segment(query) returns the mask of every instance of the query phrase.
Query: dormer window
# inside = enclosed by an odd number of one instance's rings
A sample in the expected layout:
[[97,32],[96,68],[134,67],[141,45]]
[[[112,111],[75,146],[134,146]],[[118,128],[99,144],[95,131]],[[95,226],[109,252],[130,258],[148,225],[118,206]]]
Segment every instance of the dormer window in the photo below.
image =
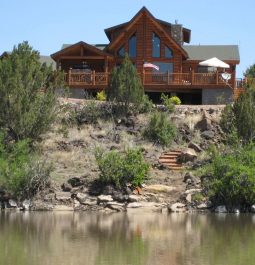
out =
[[165,47],[165,58],[173,58],[173,53],[172,49],[166,46]]
[[152,42],[152,57],[157,58],[161,57],[160,56],[160,47],[161,43],[159,42],[161,42],[159,36],[155,33],[153,31]]
[[137,42],[136,38],[136,34],[132,35],[129,39],[129,56],[132,57],[136,57],[136,49],[137,43],[135,42]]
[[123,45],[118,51],[117,53],[119,57],[124,57],[125,55],[125,48]]

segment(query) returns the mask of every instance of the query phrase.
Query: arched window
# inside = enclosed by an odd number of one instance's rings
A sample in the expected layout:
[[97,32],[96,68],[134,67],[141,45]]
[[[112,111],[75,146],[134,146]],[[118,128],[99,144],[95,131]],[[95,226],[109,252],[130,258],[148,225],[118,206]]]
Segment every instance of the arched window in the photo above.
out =
[[157,34],[153,32],[152,41],[152,57],[156,58],[160,57],[160,41],[161,43],[159,36]]
[[123,57],[125,56],[125,49],[123,45],[118,51],[118,56]]
[[165,58],[173,58],[173,53],[172,49],[166,46],[165,47]]
[[129,56],[132,57],[136,57],[136,45],[137,47],[136,42],[136,34],[132,35],[129,39]]

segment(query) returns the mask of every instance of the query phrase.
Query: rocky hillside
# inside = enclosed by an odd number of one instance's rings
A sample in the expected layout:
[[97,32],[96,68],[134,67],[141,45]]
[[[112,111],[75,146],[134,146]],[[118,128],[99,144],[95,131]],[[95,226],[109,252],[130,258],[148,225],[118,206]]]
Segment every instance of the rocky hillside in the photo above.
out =
[[[143,138],[142,133],[149,118],[149,113],[117,120],[105,120],[99,119],[96,123],[83,119],[78,126],[71,123],[64,123],[59,121],[51,132],[44,136],[40,145],[44,158],[52,163],[53,169],[51,176],[51,184],[48,189],[40,192],[33,200],[25,202],[25,208],[39,209],[82,210],[120,211],[133,208],[152,209],[160,210],[169,208],[173,211],[182,211],[199,204],[198,208],[207,208],[202,199],[195,202],[193,198],[199,197],[200,187],[200,180],[193,176],[191,172],[192,168],[197,168],[200,164],[200,160],[206,158],[206,151],[210,145],[217,145],[224,140],[224,135],[218,123],[223,106],[178,106],[173,114],[169,115],[169,119],[176,124],[178,132],[176,139],[168,149],[149,142]],[[118,190],[111,186],[98,186],[96,181],[100,173],[94,156],[97,147],[107,150],[124,150],[128,148],[142,147],[144,157],[150,166],[149,176],[142,186],[134,190],[127,186],[125,190]],[[181,164],[182,170],[173,170],[159,160],[162,154],[175,150],[180,151],[177,163]],[[69,103],[68,108],[77,111],[82,107],[81,103]],[[20,206],[12,201],[7,201],[6,206],[11,207]],[[68,115],[66,111],[62,116]]]

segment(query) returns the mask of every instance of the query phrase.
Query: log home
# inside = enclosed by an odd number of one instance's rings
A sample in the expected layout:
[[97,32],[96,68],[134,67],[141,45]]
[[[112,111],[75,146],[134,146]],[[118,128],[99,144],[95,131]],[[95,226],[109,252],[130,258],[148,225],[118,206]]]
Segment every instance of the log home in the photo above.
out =
[[[179,96],[184,104],[215,104],[228,102],[232,100],[240,84],[236,80],[236,65],[240,62],[238,47],[237,45],[189,45],[191,37],[191,31],[176,22],[174,24],[155,18],[144,6],[129,22],[123,23],[104,30],[109,40],[108,44],[91,45],[83,41],[70,45],[63,45],[61,50],[51,55],[52,59],[56,62],[56,67],[61,70],[65,71],[66,81],[69,87],[73,97],[82,97],[85,91],[95,92],[108,88],[110,75],[113,68],[118,67],[121,63],[125,54],[128,54],[141,77],[145,92],[157,101],[161,92]],[[226,71],[231,74],[231,78],[227,81],[223,79],[221,73],[224,69],[212,69],[209,67],[200,66],[199,62],[206,60],[215,56],[231,66]],[[159,67],[158,72],[156,69],[144,67],[146,63],[150,63]]]

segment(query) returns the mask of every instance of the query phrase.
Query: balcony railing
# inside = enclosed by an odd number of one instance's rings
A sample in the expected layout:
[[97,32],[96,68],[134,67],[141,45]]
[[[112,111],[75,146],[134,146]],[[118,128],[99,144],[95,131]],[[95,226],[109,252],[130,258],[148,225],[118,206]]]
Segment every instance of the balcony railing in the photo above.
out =
[[96,71],[88,72],[73,72],[69,71],[69,72],[65,74],[65,80],[68,86],[106,86],[108,85],[108,81],[109,73],[103,72],[94,72]]
[[[227,81],[223,79],[220,73],[196,73],[192,72],[186,73],[165,73],[157,72],[149,73],[145,72],[140,74],[141,79],[144,86],[161,86],[171,86],[192,87],[196,86],[203,87],[216,85],[223,86],[229,86],[233,88],[243,88],[247,82],[252,82],[250,80],[238,79],[234,80],[233,78]],[[89,72],[80,71],[76,72],[70,71],[65,74],[65,80],[68,86],[73,87],[85,87],[96,88],[100,87],[105,88],[109,85],[109,78],[110,74],[107,72],[97,72],[93,71]],[[254,79],[251,80],[255,82]]]

